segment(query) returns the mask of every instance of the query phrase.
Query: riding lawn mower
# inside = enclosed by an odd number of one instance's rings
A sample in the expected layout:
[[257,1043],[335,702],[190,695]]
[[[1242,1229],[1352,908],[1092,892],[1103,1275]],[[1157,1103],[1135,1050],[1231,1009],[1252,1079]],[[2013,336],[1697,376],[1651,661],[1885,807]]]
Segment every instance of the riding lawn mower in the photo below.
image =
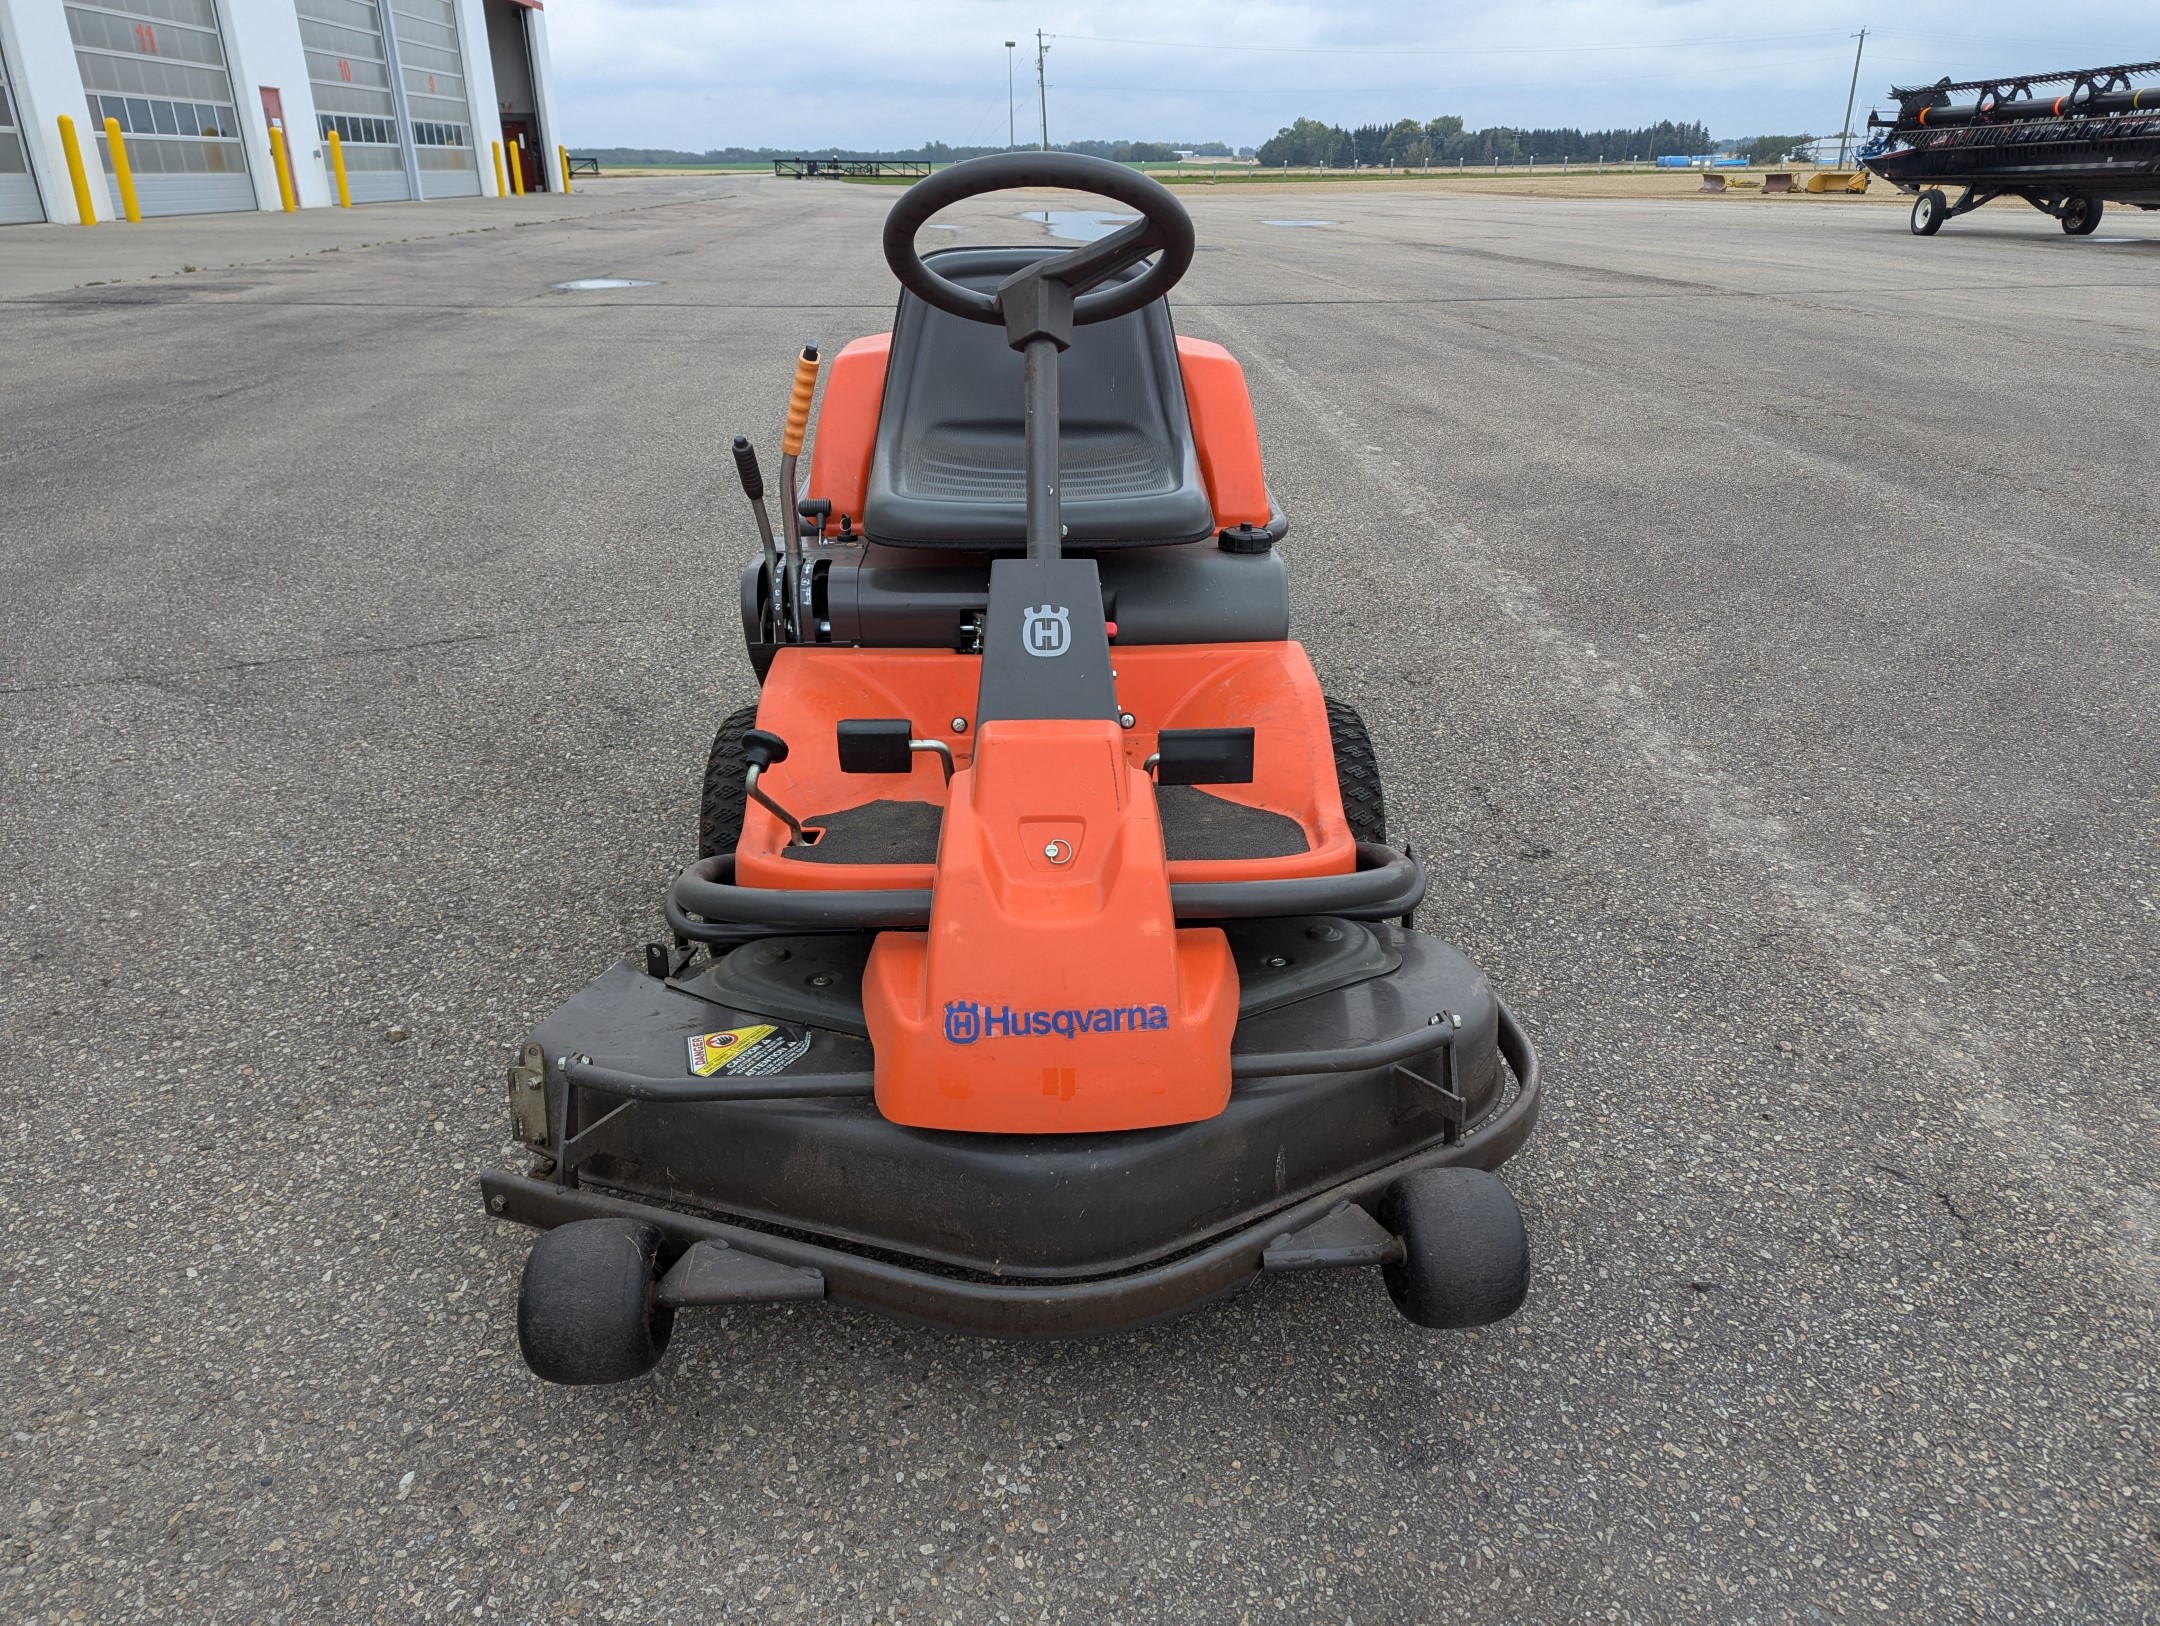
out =
[[[1413,928],[1426,871],[1388,840],[1378,763],[1357,712],[1326,695],[1290,628],[1283,518],[1268,489],[1244,373],[1226,349],[1176,335],[1165,298],[1194,257],[1193,222],[1167,189],[1133,169],[1072,154],[1016,154],[962,162],[910,187],[887,217],[883,253],[903,288],[892,330],[800,362],[784,440],[777,535],[753,447],[738,437],[735,458],[761,534],[740,598],[758,699],[720,725],[702,789],[699,854],[666,888],[667,939],[613,965],[535,1028],[508,1076],[512,1125],[531,1165],[480,1181],[489,1212],[540,1231],[524,1271],[517,1320],[528,1366],[555,1383],[623,1382],[658,1364],[680,1308],[830,1300],[942,1328],[1005,1336],[1077,1336],[1137,1328],[1237,1292],[1265,1273],[1377,1268],[1398,1309],[1425,1327],[1481,1326],[1521,1305],[1530,1267],[1520,1211],[1492,1171],[1524,1144],[1540,1106],[1537,1053],[1482,974],[1455,948]],[[917,252],[916,235],[939,209],[1005,188],[1091,191],[1139,216],[1092,243]],[[806,472],[797,468],[820,370],[825,386]]]

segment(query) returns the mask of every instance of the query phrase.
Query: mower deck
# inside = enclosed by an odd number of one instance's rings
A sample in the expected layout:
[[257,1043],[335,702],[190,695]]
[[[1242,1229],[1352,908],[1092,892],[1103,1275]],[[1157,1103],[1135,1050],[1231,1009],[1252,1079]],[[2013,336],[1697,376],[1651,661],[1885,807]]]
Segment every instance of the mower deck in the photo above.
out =
[[[598,1055],[626,1073],[680,1073],[683,1047],[696,1034],[786,1018],[727,1007],[620,961],[537,1028],[530,1051],[567,1152],[545,1176],[487,1175],[482,1186],[491,1213],[538,1229],[605,1215],[647,1220],[663,1233],[662,1264],[673,1267],[699,1241],[724,1242],[736,1256],[817,1273],[818,1283],[773,1272],[770,1291],[738,1288],[704,1299],[678,1285],[676,1304],[822,1296],[926,1324],[1007,1337],[1107,1333],[1161,1319],[1240,1288],[1262,1269],[1368,1266],[1385,1261],[1373,1234],[1272,1248],[1348,1203],[1369,1209],[1401,1176],[1424,1167],[1496,1167],[1522,1145],[1539,1111],[1536,1053],[1475,968],[1448,944],[1388,925],[1310,920],[1256,923],[1243,937],[1247,1003],[1266,1004],[1271,970],[1290,994],[1344,950],[1400,957],[1393,971],[1300,998],[1241,1020],[1232,1056],[1240,1074],[1225,1112],[1201,1122],[1141,1132],[997,1137],[912,1129],[885,1121],[866,1097],[691,1103],[620,1100],[570,1082],[578,1057]],[[785,1072],[835,1079],[870,1070],[868,1040],[832,1029],[782,1027],[809,1042]],[[826,939],[823,958],[806,949],[799,980],[829,979],[817,994],[846,1021],[847,939]],[[1280,951],[1295,937],[1324,952],[1294,958]],[[686,982],[710,989],[725,960]],[[771,954],[770,941],[735,955]]]

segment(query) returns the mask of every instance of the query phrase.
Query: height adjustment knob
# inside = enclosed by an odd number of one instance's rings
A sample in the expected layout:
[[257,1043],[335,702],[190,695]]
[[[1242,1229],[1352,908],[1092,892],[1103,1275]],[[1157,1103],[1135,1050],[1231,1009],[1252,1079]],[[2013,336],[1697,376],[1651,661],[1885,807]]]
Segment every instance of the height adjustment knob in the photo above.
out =
[[761,769],[768,768],[786,760],[789,755],[789,746],[783,738],[774,733],[761,729],[750,729],[743,737],[743,752],[745,760],[752,765]]

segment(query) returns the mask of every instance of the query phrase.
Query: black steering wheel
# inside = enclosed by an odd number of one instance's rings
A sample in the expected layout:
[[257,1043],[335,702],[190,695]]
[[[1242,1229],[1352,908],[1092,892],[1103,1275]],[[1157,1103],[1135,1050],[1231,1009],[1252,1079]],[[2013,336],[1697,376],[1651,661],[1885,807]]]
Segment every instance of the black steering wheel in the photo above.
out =
[[[1043,277],[1068,282],[1074,289],[1073,322],[1084,325],[1129,314],[1168,292],[1188,270],[1194,253],[1194,227],[1186,209],[1165,187],[1141,172],[1104,159],[1069,153],[1016,153],[981,157],[958,163],[912,185],[890,212],[883,231],[884,257],[903,286],[934,307],[960,317],[992,325],[1005,320],[995,295],[963,287],[926,266],[914,244],[921,225],[943,208],[982,194],[1017,188],[1062,188],[1104,196],[1139,212],[1143,218],[1101,240],[1081,246],[1039,268]],[[1156,263],[1133,280],[1083,293],[1130,266],[1159,253]]]

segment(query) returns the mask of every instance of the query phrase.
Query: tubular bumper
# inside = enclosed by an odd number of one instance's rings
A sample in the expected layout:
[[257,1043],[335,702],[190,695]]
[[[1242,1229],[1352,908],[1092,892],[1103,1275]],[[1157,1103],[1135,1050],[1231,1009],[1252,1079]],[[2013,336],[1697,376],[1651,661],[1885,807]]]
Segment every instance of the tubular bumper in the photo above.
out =
[[[684,941],[734,943],[761,932],[835,930],[850,931],[921,930],[929,924],[930,890],[851,891],[841,890],[790,891],[737,885],[732,854],[701,859],[678,874],[667,891],[665,909],[668,924]],[[1172,884],[1172,911],[1181,924],[1323,913],[1358,920],[1385,920],[1409,915],[1423,899],[1428,878],[1420,861],[1383,844],[1358,843],[1356,870],[1349,874],[1289,879]]]

